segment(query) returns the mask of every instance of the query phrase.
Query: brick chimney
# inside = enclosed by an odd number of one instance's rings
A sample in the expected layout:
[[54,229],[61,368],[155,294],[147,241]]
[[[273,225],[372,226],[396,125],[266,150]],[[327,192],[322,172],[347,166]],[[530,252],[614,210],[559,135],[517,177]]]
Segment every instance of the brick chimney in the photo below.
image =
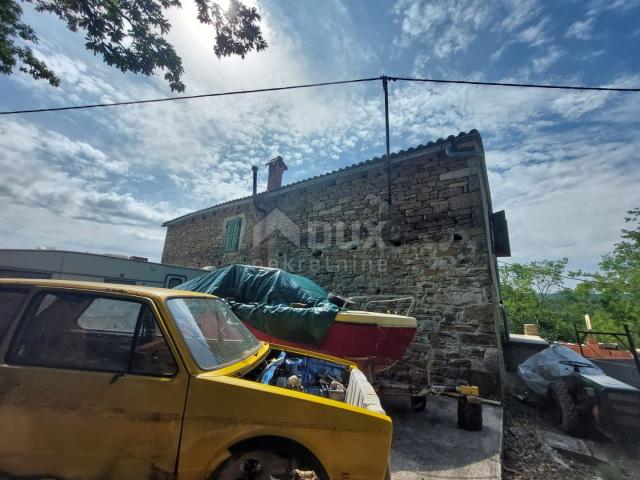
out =
[[284,162],[282,156],[277,156],[267,163],[268,167],[268,176],[267,191],[272,191],[277,189],[281,187],[282,183],[282,178],[283,174],[288,168]]

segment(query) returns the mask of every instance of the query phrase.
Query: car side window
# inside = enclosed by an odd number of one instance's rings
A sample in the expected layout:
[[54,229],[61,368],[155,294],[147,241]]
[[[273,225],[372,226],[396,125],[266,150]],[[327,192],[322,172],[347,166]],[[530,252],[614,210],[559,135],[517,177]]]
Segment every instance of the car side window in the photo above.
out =
[[145,308],[140,315],[138,332],[135,338],[131,366],[131,373],[164,376],[171,376],[177,373],[177,366],[175,362],[165,339],[154,316],[149,308]]
[[0,291],[0,342],[1,344],[11,323],[22,304],[29,293],[29,289],[2,288]]
[[[158,326],[149,306],[140,302],[79,293],[55,292],[43,292],[34,299],[22,321],[12,345],[8,361],[15,364],[121,373],[128,372],[153,375],[169,375],[175,373],[177,369],[165,340],[158,328],[153,348],[148,347],[149,354],[143,368],[132,366],[140,364],[140,360],[132,361],[140,356],[132,348],[133,344],[137,348],[148,344],[149,334],[144,337],[140,334]],[[173,363],[173,371],[168,368],[167,363]]]
[[140,314],[142,304],[137,302],[125,301],[109,298],[95,298],[78,319],[77,325],[81,328],[87,330],[97,330],[133,334]]

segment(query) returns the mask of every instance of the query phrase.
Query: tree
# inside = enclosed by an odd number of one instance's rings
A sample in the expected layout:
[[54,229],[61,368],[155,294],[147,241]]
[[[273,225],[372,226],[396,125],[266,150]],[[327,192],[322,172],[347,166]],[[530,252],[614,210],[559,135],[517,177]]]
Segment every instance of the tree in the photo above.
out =
[[[503,302],[507,310],[511,333],[521,333],[525,323],[537,323],[542,336],[552,340],[576,341],[574,324],[584,329],[584,315],[589,313],[595,331],[623,332],[622,324],[629,324],[636,342],[640,345],[640,207],[628,212],[625,221],[632,227],[622,230],[621,241],[616,244],[613,251],[603,256],[599,273],[567,272],[568,277],[588,277],[573,288],[565,287],[563,280],[567,259],[534,261],[527,264],[512,263],[500,269]],[[611,341],[613,338],[600,338],[601,341]]]
[[580,272],[564,272],[569,259],[564,258],[557,260],[545,260],[535,261],[525,264],[513,263],[500,269],[503,302],[507,311],[511,333],[522,333],[525,323],[537,323],[541,335],[548,339],[570,341],[575,340],[574,324],[582,321],[584,314],[593,312],[598,299],[593,292],[593,285],[587,282],[579,284],[575,289],[567,288],[564,283],[564,275],[585,275]]
[[[103,58],[106,63],[124,72],[129,71],[149,76],[161,69],[172,91],[185,91],[185,86],[181,79],[184,70],[181,59],[173,47],[165,38],[171,27],[165,15],[167,9],[181,6],[180,0],[0,0],[0,73],[11,75],[15,68],[30,75],[35,79],[44,79],[54,86],[60,85],[60,78],[47,66],[46,62],[38,59],[30,46],[39,42],[34,29],[22,21],[23,11],[20,2],[33,4],[36,11],[53,14],[63,21],[71,31],[85,31],[85,47]],[[252,50],[261,51],[267,47],[259,25],[261,18],[255,7],[246,6],[238,0],[230,0],[228,8],[224,11],[216,0],[194,0],[198,10],[197,18],[202,24],[212,25],[215,32],[214,53],[218,57],[237,55],[243,58]]]
[[601,321],[618,331],[622,331],[621,325],[625,323],[629,324],[635,334],[636,339],[640,337],[640,207],[629,211],[625,221],[634,228],[628,229],[622,229],[622,241],[616,244],[614,250],[604,256],[600,264],[601,272],[594,275],[596,286],[601,298],[603,312]]

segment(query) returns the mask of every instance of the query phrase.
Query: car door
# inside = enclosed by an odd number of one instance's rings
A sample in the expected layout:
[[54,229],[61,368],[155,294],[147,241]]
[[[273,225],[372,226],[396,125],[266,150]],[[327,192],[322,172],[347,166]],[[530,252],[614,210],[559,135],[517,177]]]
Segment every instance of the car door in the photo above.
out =
[[34,292],[13,332],[11,342],[4,341],[4,361],[0,366],[0,456],[0,471],[18,475],[70,478],[168,478],[173,476],[179,445],[182,417],[188,384],[188,375],[157,316],[157,310],[151,301],[139,297],[106,295],[59,289],[42,289]]

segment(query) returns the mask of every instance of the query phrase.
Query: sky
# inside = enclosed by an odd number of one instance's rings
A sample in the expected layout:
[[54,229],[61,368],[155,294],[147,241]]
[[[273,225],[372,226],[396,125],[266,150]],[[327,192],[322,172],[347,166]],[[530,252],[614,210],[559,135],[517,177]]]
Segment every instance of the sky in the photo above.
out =
[[[266,188],[266,161],[281,154],[288,165],[285,184],[384,154],[383,98],[380,83],[374,83],[101,109],[0,116],[0,248],[33,248],[37,246],[143,256],[159,261],[166,231],[160,224],[177,216],[251,193],[251,165],[260,165],[259,188]],[[490,81],[640,87],[640,0],[576,0],[563,2],[535,0],[329,0],[325,1],[263,0],[244,2],[258,6],[268,49],[245,57],[218,60],[213,53],[214,31],[198,23],[193,1],[183,0],[183,8],[169,10],[170,39],[184,63],[187,95],[387,75]],[[640,94],[481,87],[397,82],[390,84],[390,123],[392,152],[476,128],[483,138],[494,211],[506,209],[513,262],[569,257],[571,269],[596,270],[602,255],[611,250],[619,237],[626,211],[640,205]],[[0,111],[173,96],[161,74],[150,77],[118,72],[84,49],[82,33],[70,33],[58,19],[25,6],[25,17],[41,39],[35,50],[63,80],[58,89],[22,74],[0,75]]]

